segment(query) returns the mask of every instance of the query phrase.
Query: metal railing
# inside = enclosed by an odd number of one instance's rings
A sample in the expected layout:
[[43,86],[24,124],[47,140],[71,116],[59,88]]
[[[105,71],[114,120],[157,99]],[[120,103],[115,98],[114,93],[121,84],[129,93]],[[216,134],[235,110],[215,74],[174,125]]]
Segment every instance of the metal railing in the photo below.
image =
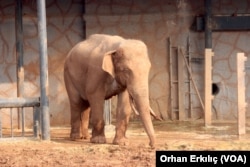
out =
[[40,134],[40,118],[41,120],[40,111],[40,98],[8,98],[6,99],[0,99],[0,139],[4,137],[2,131],[2,114],[1,109],[5,108],[9,108],[10,110],[10,133],[11,137],[14,137],[13,130],[13,108],[20,108],[21,110],[21,121],[22,129],[21,127],[22,133],[21,137],[25,137],[25,115],[24,108],[31,107],[33,108],[33,131],[34,137],[38,138]]

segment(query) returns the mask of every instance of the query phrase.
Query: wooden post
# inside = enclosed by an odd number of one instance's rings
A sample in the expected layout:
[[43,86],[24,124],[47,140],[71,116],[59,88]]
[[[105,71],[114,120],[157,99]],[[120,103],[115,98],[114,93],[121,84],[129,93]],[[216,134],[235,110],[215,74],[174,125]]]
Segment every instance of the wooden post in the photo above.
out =
[[245,128],[246,120],[246,110],[245,93],[245,62],[247,59],[248,58],[244,56],[244,53],[237,53],[237,59],[236,57],[237,67],[237,88],[238,110],[238,134],[241,135],[246,133],[246,126]]
[[176,117],[175,116],[174,106],[173,104],[174,98],[174,93],[173,88],[174,90],[173,79],[173,61],[172,48],[171,39],[169,36],[167,43],[168,41],[168,49],[169,65],[169,79],[170,83],[169,81],[170,87],[170,117],[173,121]]
[[179,120],[185,120],[186,115],[185,112],[185,105],[184,101],[185,97],[185,94],[184,90],[185,92],[184,77],[184,64],[183,55],[182,57],[181,52],[179,46],[177,49],[178,55],[177,53],[178,59],[178,99],[179,115]]
[[204,82],[204,87],[205,91],[204,96],[204,104],[205,122],[205,126],[210,126],[211,124],[211,120],[212,120],[211,116],[212,106],[212,56],[215,54],[212,51],[212,49],[205,49],[205,61]]

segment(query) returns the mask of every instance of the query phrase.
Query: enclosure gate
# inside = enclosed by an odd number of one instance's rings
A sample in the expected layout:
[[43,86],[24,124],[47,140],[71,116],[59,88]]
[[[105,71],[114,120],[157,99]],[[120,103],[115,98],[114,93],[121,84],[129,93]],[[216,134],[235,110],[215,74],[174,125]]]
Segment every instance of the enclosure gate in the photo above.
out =
[[13,98],[9,99],[0,99],[0,110],[4,108],[9,108],[10,110],[10,134],[5,136],[3,136],[2,119],[2,113],[0,112],[0,138],[5,138],[9,136],[12,138],[14,137],[13,130],[13,113],[12,109],[15,108],[21,108],[21,126],[22,124],[21,133],[20,137],[25,137],[25,113],[24,108],[28,107],[32,107],[33,109],[33,131],[34,137],[38,138],[40,134],[41,131],[39,127],[41,121],[40,120],[40,99],[38,98]]
[[[33,107],[33,128],[34,136],[37,137],[39,136],[39,131],[41,131],[41,140],[50,140],[50,126],[49,111],[48,88],[48,68],[47,45],[47,41],[46,18],[46,9],[45,0],[37,0],[38,29],[39,41],[39,46],[40,68],[40,98],[22,98],[23,92],[24,75],[23,66],[23,27],[22,18],[23,14],[22,9],[22,0],[18,0],[14,2],[16,6],[15,9],[15,19],[16,41],[16,46],[17,68],[17,92],[18,98],[0,99],[0,108],[10,108],[10,123],[11,137],[13,137],[13,113],[12,108],[21,108],[22,136],[25,136],[25,119],[24,108],[29,107]],[[2,131],[2,125],[1,110],[0,112],[0,138],[4,137],[3,136]]]

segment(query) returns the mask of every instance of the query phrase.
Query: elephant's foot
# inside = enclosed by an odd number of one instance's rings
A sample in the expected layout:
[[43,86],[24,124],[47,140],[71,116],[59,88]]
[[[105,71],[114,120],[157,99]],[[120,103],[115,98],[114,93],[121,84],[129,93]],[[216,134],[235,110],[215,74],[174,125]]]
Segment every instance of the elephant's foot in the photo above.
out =
[[82,139],[82,138],[79,133],[71,133],[70,135],[70,139],[73,141],[77,140]]
[[82,133],[82,137],[81,135],[82,139],[90,139],[90,134],[89,136],[88,130],[83,130]]
[[106,139],[105,136],[99,135],[101,136],[97,136],[91,137],[90,142],[93,143],[97,143],[102,144],[106,143]]
[[76,135],[71,135],[70,138],[72,141],[81,140],[85,140],[90,139],[90,135],[82,135],[84,136]]
[[113,144],[118,145],[125,146],[129,145],[129,140],[125,137],[120,138],[116,137],[115,137],[113,141]]
[[90,139],[90,135],[88,133],[87,135],[83,135],[82,138],[82,139],[87,140],[85,139]]

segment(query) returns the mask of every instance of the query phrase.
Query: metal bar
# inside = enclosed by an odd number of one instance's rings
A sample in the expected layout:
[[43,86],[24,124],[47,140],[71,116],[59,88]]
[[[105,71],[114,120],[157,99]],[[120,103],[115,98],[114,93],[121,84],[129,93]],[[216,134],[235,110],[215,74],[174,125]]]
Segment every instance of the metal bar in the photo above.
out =
[[22,123],[22,137],[26,136],[25,135],[25,111],[23,107],[21,109]]
[[48,66],[47,47],[47,39],[46,20],[46,11],[45,0],[37,0],[37,6],[38,24],[39,44],[40,65],[40,84],[41,90],[40,88],[41,100],[41,105],[42,123],[41,121],[42,127],[42,139],[45,140],[50,140],[50,125],[49,108],[48,89],[49,85],[48,80]]
[[212,22],[211,17],[212,13],[211,0],[205,0],[205,48],[212,48]]
[[38,106],[40,105],[40,101],[39,98],[7,98],[5,99],[0,99],[0,108],[11,108],[28,107]]
[[222,31],[220,30],[227,31],[232,30],[236,31],[237,30],[250,30],[250,16],[216,16],[212,18],[213,24],[213,30],[218,31]]
[[40,129],[39,131],[40,125],[39,127],[40,123],[39,124],[40,120],[40,113],[39,109],[41,108],[37,107],[33,107],[33,127],[34,137],[39,138],[39,136],[40,132],[39,134]]
[[16,1],[15,12],[15,24],[16,42],[16,49],[17,67],[17,95],[18,97],[23,95],[24,87],[23,89],[24,78],[23,61],[23,28],[22,11],[22,0],[18,0]]
[[[211,25],[211,29],[214,31],[249,31],[250,29],[250,16],[248,15],[246,16],[212,16],[211,19],[212,24]],[[205,18],[204,17],[198,16],[196,19],[196,30],[199,31],[204,31]]]
[[[23,96],[24,88],[24,77],[23,58],[23,22],[22,17],[23,13],[22,6],[22,0],[17,0],[15,6],[15,26],[16,44],[16,56],[17,64],[16,69],[17,75],[17,97],[21,97]],[[17,113],[17,114],[18,120],[17,118],[18,124],[18,128],[20,128],[20,111],[18,108]]]
[[11,136],[13,139],[13,117],[12,108],[10,108],[10,117],[11,131]]
[[82,12],[83,18],[82,16],[83,24],[83,39],[86,39],[86,23],[84,15],[85,15],[86,11],[86,2],[84,1],[81,3],[83,4],[82,7]]

